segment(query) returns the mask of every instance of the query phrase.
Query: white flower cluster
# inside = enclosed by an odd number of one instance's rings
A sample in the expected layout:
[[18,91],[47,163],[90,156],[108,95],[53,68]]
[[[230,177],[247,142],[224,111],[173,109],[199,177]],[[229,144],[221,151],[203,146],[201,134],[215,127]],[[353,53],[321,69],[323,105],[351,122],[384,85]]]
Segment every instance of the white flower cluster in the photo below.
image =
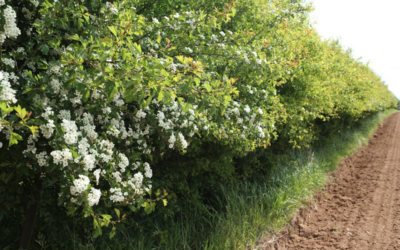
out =
[[146,117],[146,113],[141,109],[137,111],[139,112],[136,113],[136,117],[139,119],[144,119]]
[[46,124],[41,125],[40,128],[41,131],[44,137],[48,139],[53,135],[55,125],[53,120],[48,120],[48,123]]
[[193,51],[191,48],[187,47],[185,47],[184,51],[185,51],[190,54],[194,52]]
[[58,79],[54,78],[50,81],[50,85],[56,94],[58,94],[62,88],[62,84]]
[[111,12],[115,14],[118,13],[118,9],[111,3],[110,2],[106,2],[106,6]]
[[61,125],[65,132],[64,137],[66,143],[69,144],[73,144],[77,142],[78,138],[78,131],[76,123],[73,121],[72,121],[64,119],[63,120]]
[[175,133],[172,133],[168,141],[169,143],[169,148],[173,148],[174,146],[175,140],[176,142],[176,138],[174,134]]
[[101,171],[101,169],[95,169],[97,170],[93,171],[93,175],[95,176],[96,180],[96,185],[100,184],[99,183]]
[[111,187],[110,192],[112,195],[110,196],[110,200],[114,202],[115,203],[119,202],[123,202],[125,199],[124,195],[122,193],[121,188],[112,188]]
[[[260,141],[266,137],[270,137],[269,133],[266,134],[266,131],[272,132],[274,124],[267,124],[263,122],[261,118],[264,113],[261,107],[257,108],[257,112],[253,112],[249,105],[242,105],[234,101],[232,104],[233,107],[228,107],[224,115],[227,120],[232,121],[236,120],[236,124],[234,123],[230,126],[236,127],[236,129],[241,129],[238,131],[242,131],[242,133],[236,133],[232,130],[226,130],[226,133],[233,139],[251,139],[255,141]],[[247,137],[244,133],[248,133]],[[270,128],[267,126],[270,125]]]
[[29,20],[33,19],[32,18],[32,16],[33,12],[30,12],[29,9],[28,10],[25,6],[24,8],[23,6],[22,11],[24,13],[24,17]]
[[38,7],[39,3],[39,1],[37,0],[30,0],[31,3],[36,7]]
[[70,189],[71,194],[75,196],[79,194],[81,194],[85,191],[86,191],[90,183],[90,181],[88,177],[84,175],[79,175],[79,178],[74,180],[74,186],[71,186]]
[[129,159],[123,154],[121,153],[117,156],[119,156],[120,160],[118,165],[121,170],[121,172],[125,172],[126,167],[130,166],[129,165]]
[[[170,103],[164,103],[160,110],[158,111],[156,116],[158,121],[158,126],[163,130],[167,131],[171,131],[168,141],[169,145],[171,149],[175,147],[175,143],[177,139],[173,131],[177,129],[185,131],[185,133],[182,132],[178,132],[178,136],[180,143],[181,149],[186,149],[189,144],[186,140],[184,134],[188,134],[191,138],[198,130],[198,125],[202,125],[202,124],[207,122],[203,113],[203,118],[199,120],[196,117],[194,109],[198,108],[195,105],[186,112],[183,111],[178,103],[174,101]],[[157,106],[159,106],[156,101],[152,102]]]
[[101,197],[101,191],[98,189],[96,189],[92,187],[89,194],[88,195],[88,199],[87,197],[89,205],[90,206],[92,206],[97,205]]
[[96,161],[95,155],[91,154],[86,154],[83,158],[82,163],[83,161],[84,166],[84,170],[86,171],[90,171],[95,167]]
[[15,61],[13,59],[9,58],[2,58],[2,62],[6,65],[10,66],[11,68],[15,68]]
[[36,154],[37,149],[35,145],[35,141],[38,141],[38,134],[34,135],[31,134],[28,138],[27,143],[27,149],[23,151],[23,153],[24,155],[28,153]]
[[185,138],[182,133],[179,133],[178,136],[180,140],[182,148],[185,149],[187,148],[188,144],[188,143],[185,139]]
[[151,169],[149,164],[146,162],[142,165],[144,165],[145,177],[150,178],[152,178],[152,169]]
[[120,93],[116,93],[113,98],[113,100],[115,104],[115,106],[119,107],[124,105],[125,103],[123,99],[122,100],[121,95]]
[[11,37],[16,38],[17,36],[21,34],[21,33],[20,29],[16,26],[16,13],[12,8],[11,6],[7,6],[4,10],[3,14],[5,19],[4,32],[1,32],[0,35],[0,44],[4,43],[4,42],[7,37]]
[[47,159],[48,157],[47,152],[44,151],[40,153],[36,155],[36,156],[39,166],[48,166],[48,162]]
[[63,150],[56,150],[51,152],[50,154],[53,158],[53,160],[55,164],[59,164],[62,163],[63,167],[67,167],[69,162],[69,161],[73,160],[73,158],[72,154],[68,148],[64,148]]
[[10,78],[12,77],[9,73],[1,71],[0,72],[0,89],[1,87],[0,95],[0,99],[1,101],[5,101],[9,103],[16,103],[17,101],[16,97],[15,96],[16,92],[15,90],[11,88]]

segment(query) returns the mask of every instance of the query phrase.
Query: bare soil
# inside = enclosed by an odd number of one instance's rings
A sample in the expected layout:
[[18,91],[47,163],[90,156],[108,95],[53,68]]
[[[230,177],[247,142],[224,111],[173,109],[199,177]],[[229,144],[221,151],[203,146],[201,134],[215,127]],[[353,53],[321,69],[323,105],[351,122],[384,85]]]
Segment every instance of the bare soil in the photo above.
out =
[[312,249],[364,249],[373,250],[400,249],[400,113],[396,113],[386,119],[382,126],[380,126],[370,140],[368,145],[358,150],[355,154],[344,159],[337,170],[332,176],[332,181],[326,186],[326,190],[316,195],[315,200],[304,209],[300,210],[297,216],[281,234],[269,239],[259,242],[258,249],[274,250],[283,249],[293,250]]

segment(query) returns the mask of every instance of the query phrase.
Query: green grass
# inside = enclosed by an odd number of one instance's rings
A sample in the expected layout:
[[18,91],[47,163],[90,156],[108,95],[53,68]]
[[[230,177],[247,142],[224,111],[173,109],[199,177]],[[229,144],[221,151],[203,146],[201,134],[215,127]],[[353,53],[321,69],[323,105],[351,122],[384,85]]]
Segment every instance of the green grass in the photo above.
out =
[[[113,243],[98,239],[93,244],[100,249],[200,249],[208,250],[215,249],[252,249],[261,236],[279,232],[303,205],[305,201],[312,199],[313,194],[324,187],[328,178],[327,174],[335,169],[343,157],[351,154],[358,148],[367,143],[371,135],[383,119],[396,112],[396,110],[389,110],[363,119],[358,127],[341,133],[339,132],[328,141],[307,150],[292,150],[285,155],[284,160],[273,168],[268,175],[253,182],[245,181],[231,185],[221,185],[220,195],[214,198],[211,205],[206,207],[202,210],[189,213],[182,209],[178,217],[162,219],[150,219],[152,228],[140,231],[134,226],[128,227],[120,231]],[[74,249],[97,249],[95,248],[84,248],[78,246]]]

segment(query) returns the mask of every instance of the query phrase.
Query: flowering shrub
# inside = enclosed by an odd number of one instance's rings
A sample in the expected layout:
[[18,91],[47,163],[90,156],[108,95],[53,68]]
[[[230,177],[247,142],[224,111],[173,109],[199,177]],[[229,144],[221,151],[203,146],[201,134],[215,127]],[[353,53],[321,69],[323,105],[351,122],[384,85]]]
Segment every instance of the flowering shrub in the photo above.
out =
[[[129,206],[134,212],[143,207],[148,214],[154,211],[156,202],[162,200],[167,205],[167,191],[152,191],[153,162],[162,165],[163,157],[178,154],[196,154],[196,148],[212,143],[226,147],[228,158],[239,157],[259,147],[266,147],[279,136],[296,146],[307,146],[314,139],[312,129],[317,119],[328,119],[348,115],[357,119],[370,113],[394,106],[397,102],[380,80],[367,66],[353,59],[334,42],[323,42],[308,24],[308,6],[298,1],[251,1],[239,0],[227,3],[218,3],[211,1],[189,1],[185,4],[172,5],[167,1],[144,2],[136,0],[108,2],[104,1],[32,0],[0,1],[0,45],[2,51],[0,65],[0,117],[1,173],[2,187],[20,190],[40,184],[44,189],[52,187],[58,195],[58,204],[67,208],[69,214],[74,214],[81,206],[84,215],[93,217],[97,236],[101,233],[101,228],[125,219],[116,208],[117,220],[111,220],[111,208]],[[3,196],[10,210],[18,196]]]

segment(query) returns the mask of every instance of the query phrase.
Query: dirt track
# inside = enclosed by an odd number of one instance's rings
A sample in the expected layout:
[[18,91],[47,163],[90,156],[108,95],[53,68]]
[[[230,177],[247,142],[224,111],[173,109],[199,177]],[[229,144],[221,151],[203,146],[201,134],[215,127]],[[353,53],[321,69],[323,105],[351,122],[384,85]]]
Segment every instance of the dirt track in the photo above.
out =
[[400,249],[400,113],[396,113],[385,120],[383,126],[379,128],[371,139],[369,145],[360,150],[355,154],[343,160],[341,165],[333,176],[333,181],[327,187],[327,192],[318,195],[315,201],[306,209],[301,211],[288,228],[273,242],[264,243],[260,249],[288,249],[292,250],[313,249],[360,249],[373,250]]

